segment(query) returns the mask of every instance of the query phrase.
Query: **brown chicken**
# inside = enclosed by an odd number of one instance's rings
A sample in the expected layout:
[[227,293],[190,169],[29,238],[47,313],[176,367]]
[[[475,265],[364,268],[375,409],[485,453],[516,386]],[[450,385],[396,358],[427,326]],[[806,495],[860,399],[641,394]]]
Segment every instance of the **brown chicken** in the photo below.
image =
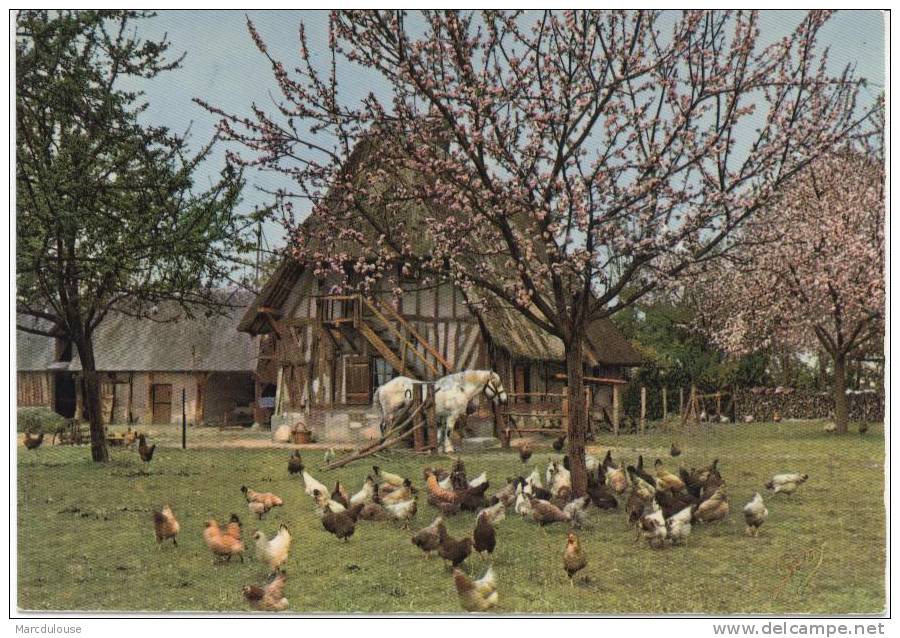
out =
[[288,601],[283,595],[283,589],[286,579],[285,573],[277,573],[272,580],[262,587],[252,585],[243,587],[242,590],[243,595],[253,608],[263,611],[281,611],[288,607]]
[[228,522],[224,533],[238,541],[242,541],[242,524],[237,514],[232,513]]
[[146,439],[144,434],[140,434],[139,439],[138,452],[140,457],[145,463],[149,463],[151,461],[157,445],[147,446]]
[[176,537],[180,529],[180,526],[173,513],[169,505],[165,505],[161,511],[154,511],[153,516],[156,540],[158,544],[171,538],[174,546],[178,546]]
[[492,554],[496,545],[496,533],[487,513],[483,510],[477,517],[473,535],[475,551],[481,555]]
[[363,502],[357,518],[360,520],[381,521],[392,520],[391,514],[386,510],[381,501],[381,497],[377,493],[374,493],[372,502]]
[[365,505],[361,503],[354,506],[349,510],[345,510],[341,512],[333,512],[328,504],[325,506],[322,521],[324,529],[338,538],[346,541],[353,536],[355,530],[356,520]]
[[561,509],[548,501],[541,499],[532,498],[530,500],[532,511],[532,518],[541,525],[557,522],[567,522],[572,519]]
[[239,556],[242,563],[244,547],[242,542],[222,532],[218,524],[214,519],[210,519],[206,524],[203,534],[204,541],[208,547],[216,557],[225,557],[228,562],[235,555]]
[[475,487],[467,487],[457,493],[461,509],[468,511],[476,511],[483,508],[487,505],[485,494],[489,486],[489,482],[485,482]]
[[472,550],[472,539],[468,537],[458,540],[451,537],[448,533],[445,526],[439,526],[438,530],[440,543],[438,550],[439,555],[447,562],[451,563],[452,567],[456,567],[462,563],[470,554]]
[[483,612],[497,606],[499,598],[497,592],[496,577],[492,567],[489,567],[483,577],[474,582],[458,569],[453,570],[454,583],[457,591],[461,606],[467,611],[474,612]]
[[519,456],[522,463],[527,463],[531,457],[533,453],[530,443],[526,440],[519,448]]
[[24,439],[24,445],[28,450],[32,450],[36,449],[40,447],[43,441],[44,437],[43,431],[36,436],[32,436],[30,432],[25,432]]
[[433,473],[429,473],[426,478],[426,485],[429,501],[432,499],[447,503],[459,503],[460,501],[458,494],[456,492],[442,488],[438,483],[437,479]]
[[570,532],[567,536],[567,540],[563,558],[563,565],[571,584],[574,584],[573,578],[575,574],[587,565],[587,561],[580,545],[579,539],[574,533]]
[[283,499],[273,493],[257,492],[242,485],[241,491],[244,495],[248,503],[251,502],[260,503],[266,506],[267,509],[283,505]]
[[727,501],[727,495],[725,486],[721,485],[710,497],[699,504],[693,515],[693,520],[707,523],[720,521],[726,518],[729,512],[729,505]]
[[422,529],[413,536],[411,540],[413,544],[426,553],[426,556],[430,558],[433,552],[439,548],[441,543],[441,528],[446,534],[446,529],[442,517],[438,516],[430,525]]
[[673,457],[677,457],[681,455],[682,451],[677,445],[674,441],[671,445],[670,451],[670,455]]
[[564,434],[555,440],[552,444],[553,449],[558,452],[562,450],[566,439],[567,435]]
[[290,474],[297,474],[301,473],[304,467],[303,461],[299,451],[295,450],[289,458],[288,465],[288,470]]

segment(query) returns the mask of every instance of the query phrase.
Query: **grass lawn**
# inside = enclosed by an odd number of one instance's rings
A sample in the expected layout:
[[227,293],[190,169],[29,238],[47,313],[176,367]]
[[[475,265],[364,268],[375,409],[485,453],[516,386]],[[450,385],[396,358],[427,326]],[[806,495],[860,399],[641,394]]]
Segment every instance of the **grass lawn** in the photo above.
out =
[[[87,447],[46,446],[32,452],[18,447],[18,607],[31,610],[179,610],[250,611],[240,593],[243,585],[262,582],[266,569],[248,550],[246,563],[215,564],[201,537],[205,520],[213,516],[224,522],[232,511],[242,516],[246,540],[257,526],[271,536],[284,521],[294,534],[285,593],[294,612],[461,612],[451,577],[438,558],[428,560],[409,540],[413,531],[431,522],[436,511],[425,502],[421,466],[434,463],[449,467],[450,460],[399,452],[382,456],[377,462],[390,471],[410,476],[420,489],[419,512],[409,533],[393,523],[360,522],[352,539],[345,544],[324,531],[298,478],[287,475],[285,449],[158,449],[146,476],[136,451],[113,449],[109,465],[91,464]],[[563,523],[542,528],[511,513],[497,527],[498,545],[492,560],[499,582],[500,612],[576,613],[881,613],[885,608],[884,438],[882,426],[840,437],[823,433],[821,423],[790,423],[700,426],[693,433],[608,436],[597,442],[602,454],[612,444],[615,459],[633,463],[640,451],[650,465],[658,455],[670,469],[702,465],[717,457],[731,503],[730,519],[719,525],[696,526],[687,546],[655,550],[635,541],[621,508],[614,513],[591,509],[589,524],[578,533],[589,562],[571,587],[561,566],[567,528]],[[811,479],[792,496],[764,496],[771,515],[757,539],[745,537],[741,508],[772,474],[784,471],[808,472]],[[524,469],[515,450],[467,453],[463,456],[470,478],[486,469],[493,493],[508,477],[557,457],[547,442]],[[330,473],[319,471],[323,452],[303,452],[312,475],[330,486],[338,478],[356,492],[370,468],[371,458]],[[181,524],[178,547],[154,542],[151,510],[169,502]],[[281,495],[286,502],[261,521],[251,520],[239,488],[243,485]],[[448,519],[449,532],[456,537],[471,532],[475,515],[465,513]],[[469,575],[480,576],[488,562],[473,554],[464,565]],[[673,436],[685,452],[676,460],[667,456]]]

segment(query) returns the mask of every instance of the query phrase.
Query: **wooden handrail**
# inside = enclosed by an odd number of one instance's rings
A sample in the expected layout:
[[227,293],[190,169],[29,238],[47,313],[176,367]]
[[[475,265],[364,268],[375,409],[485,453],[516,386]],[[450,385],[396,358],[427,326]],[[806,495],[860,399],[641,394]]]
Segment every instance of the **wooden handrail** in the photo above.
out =
[[[360,296],[361,300],[369,309],[400,342],[402,344],[409,341],[402,334],[379,310],[372,302],[364,297]],[[440,376],[440,372],[435,365],[430,362],[417,348],[414,347],[409,350],[424,363],[431,371],[436,376]],[[406,324],[401,318],[400,324]]]
[[442,356],[437,349],[432,346],[412,325],[389,304],[384,304],[372,298],[371,304],[376,306],[383,310],[399,323],[401,323],[415,340],[419,342],[426,350],[430,354],[443,366],[445,375],[452,372],[452,367]]

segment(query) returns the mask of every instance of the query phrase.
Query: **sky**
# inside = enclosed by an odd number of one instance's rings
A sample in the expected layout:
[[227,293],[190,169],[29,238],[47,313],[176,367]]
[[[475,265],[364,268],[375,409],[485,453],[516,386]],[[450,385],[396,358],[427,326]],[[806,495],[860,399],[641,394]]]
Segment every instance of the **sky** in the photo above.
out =
[[[216,118],[191,100],[198,97],[229,112],[248,115],[254,102],[264,107],[272,106],[272,93],[277,90],[269,62],[255,47],[247,30],[243,11],[179,11],[163,10],[155,18],[140,21],[138,35],[143,38],[157,39],[167,34],[173,56],[187,53],[181,69],[140,84],[150,105],[144,117],[158,125],[165,125],[176,132],[190,131],[192,143],[196,149],[213,137]],[[860,93],[860,108],[869,107],[883,87],[885,70],[884,19],[880,11],[847,11],[836,14],[821,32],[820,45],[830,47],[830,67],[835,73],[849,63],[855,64],[858,77],[866,78],[871,86]],[[274,58],[291,70],[299,59],[298,26],[304,21],[311,52],[327,51],[327,11],[248,11]],[[761,11],[760,27],[763,41],[767,43],[788,34],[802,18],[803,11]],[[280,184],[275,175],[249,174],[243,205],[249,210],[269,204],[272,198],[255,187],[275,190]],[[385,87],[372,85],[372,78],[358,76],[345,79],[346,98],[361,97],[371,89],[377,93]],[[268,245],[274,248],[283,241],[279,226],[271,222],[263,229]],[[204,169],[213,180],[224,162],[224,148],[219,148]]]

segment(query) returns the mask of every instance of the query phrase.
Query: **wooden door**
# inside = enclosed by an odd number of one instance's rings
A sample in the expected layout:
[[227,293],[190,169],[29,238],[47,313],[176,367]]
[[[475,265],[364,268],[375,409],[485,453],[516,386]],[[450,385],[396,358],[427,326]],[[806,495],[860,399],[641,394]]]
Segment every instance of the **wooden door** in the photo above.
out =
[[348,405],[367,405],[370,403],[371,383],[371,372],[370,361],[368,357],[352,356],[346,358],[346,365],[345,369],[346,375],[346,400]]
[[167,424],[171,422],[172,394],[172,384],[154,384],[151,386],[152,408],[152,422],[156,424]]

